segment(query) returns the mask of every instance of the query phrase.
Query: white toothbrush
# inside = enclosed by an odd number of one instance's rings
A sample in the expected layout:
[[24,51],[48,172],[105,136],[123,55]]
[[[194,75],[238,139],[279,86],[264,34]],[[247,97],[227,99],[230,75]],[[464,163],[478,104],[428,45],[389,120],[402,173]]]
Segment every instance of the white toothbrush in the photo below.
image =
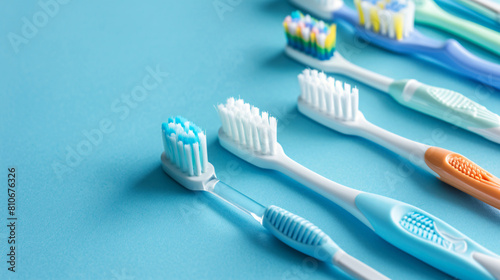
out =
[[396,80],[368,70],[354,64],[345,59],[338,51],[335,51],[332,57],[327,60],[320,60],[305,53],[286,45],[285,51],[288,56],[305,65],[314,68],[330,73],[335,73],[343,75],[359,81],[389,95],[402,105],[425,114],[452,124],[479,135],[493,142],[500,144],[500,116],[490,111],[485,107],[475,102],[463,95],[457,92],[448,89],[436,87],[424,84],[414,79]]
[[495,207],[500,209],[500,179],[491,174],[460,154],[437,147],[433,147],[404,138],[383,129],[367,121],[358,109],[358,94],[357,89],[351,93],[351,86],[335,80],[316,70],[306,69],[298,76],[301,92],[298,102],[299,111],[312,119],[328,127],[345,134],[354,135],[368,139],[398,154],[447,183]]
[[[219,131],[219,142],[227,150],[246,161],[256,166],[281,172],[329,199],[349,212],[380,236],[395,246],[439,269],[455,277],[463,279],[500,279],[500,258],[441,220],[418,208],[405,203],[381,196],[352,189],[327,179],[290,159],[284,152],[281,146],[277,141],[277,129],[276,120],[264,112],[260,113],[258,108],[251,106],[240,99],[236,101],[230,97],[225,105],[218,105],[217,109],[223,126]],[[353,92],[351,106],[345,106],[345,112],[351,112],[357,101],[357,90]]]
[[385,280],[390,279],[346,253],[325,233],[308,221],[281,208],[273,205],[267,208],[217,179],[214,168],[208,161],[206,139],[205,133],[197,126],[181,117],[169,118],[168,123],[162,123],[162,134],[164,149],[161,158],[163,170],[176,181],[187,189],[194,191],[203,191],[208,192],[248,214],[284,243],[301,252],[317,259],[336,266],[357,279],[370,280]]

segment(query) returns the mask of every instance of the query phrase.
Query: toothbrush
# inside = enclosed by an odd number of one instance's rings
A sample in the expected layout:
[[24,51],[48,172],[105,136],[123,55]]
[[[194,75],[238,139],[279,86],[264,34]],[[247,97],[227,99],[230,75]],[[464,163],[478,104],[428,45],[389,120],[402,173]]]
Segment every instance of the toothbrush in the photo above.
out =
[[355,11],[344,5],[342,0],[289,0],[295,5],[327,21],[340,19],[355,27],[351,30],[363,39],[380,47],[398,53],[406,54],[432,62],[453,72],[500,90],[500,65],[496,64],[473,55],[454,39],[450,39],[443,42],[427,37],[414,28],[414,5],[411,1],[406,5],[389,5],[383,9],[373,8],[369,2],[356,0],[355,4],[360,15],[358,16]]
[[[486,249],[441,220],[418,208],[405,203],[381,196],[352,189],[329,180],[315,173],[289,158],[277,140],[277,131],[276,120],[263,111],[260,115],[258,108],[251,106],[240,99],[236,101],[230,97],[225,105],[221,104],[217,107],[222,126],[219,130],[219,142],[225,149],[244,160],[258,167],[279,171],[327,198],[343,208],[354,216],[386,241],[429,264],[455,277],[462,279],[500,279],[500,257]],[[357,98],[352,98],[351,108],[355,108]],[[357,97],[356,89],[351,97]]]
[[500,33],[491,29],[475,23],[453,15],[440,8],[433,0],[415,0],[415,22],[437,28],[455,35],[467,40],[497,55],[500,55]]
[[[335,25],[321,24],[327,28],[321,28],[318,21],[308,15],[304,16],[300,15],[293,18],[288,16],[284,22],[287,45],[285,49],[286,54],[297,61],[308,66],[327,72],[340,74],[357,80],[388,94],[401,104],[415,110],[442,120],[477,134],[493,142],[500,143],[500,116],[491,112],[483,106],[456,92],[446,89],[426,85],[413,79],[407,80],[395,80],[370,71],[353,64],[341,56],[339,52],[335,50]],[[322,30],[318,36],[312,32],[308,37],[304,38],[308,33],[293,34],[293,28],[290,28],[291,22],[301,26],[308,26],[310,30]],[[321,47],[314,49],[311,45],[311,38],[324,37],[332,37],[330,45],[325,46],[324,51]],[[328,32],[323,34],[324,29]]]
[[319,74],[317,70],[306,70],[298,76],[301,92],[298,103],[299,111],[310,118],[328,127],[345,134],[359,136],[372,141],[396,153],[437,177],[439,179],[495,207],[500,209],[500,180],[462,155],[444,149],[423,144],[401,137],[383,129],[367,121],[363,115],[358,109],[358,90],[351,92],[351,86],[347,83],[342,88],[342,82],[326,76],[323,72]]
[[181,117],[175,117],[162,124],[162,136],[164,151],[161,156],[162,168],[167,174],[184,187],[192,191],[204,191],[212,194],[249,215],[281,241],[293,248],[305,254],[324,262],[333,264],[357,279],[376,280],[385,280],[390,279],[343,251],[328,235],[308,221],[281,208],[273,205],[267,208],[217,179],[214,168],[208,161],[207,153],[206,136],[199,127]]
[[500,4],[494,1],[486,0],[440,0],[437,2],[450,6],[459,10],[465,12],[469,15],[481,20],[486,21],[489,23],[493,22],[500,25]]

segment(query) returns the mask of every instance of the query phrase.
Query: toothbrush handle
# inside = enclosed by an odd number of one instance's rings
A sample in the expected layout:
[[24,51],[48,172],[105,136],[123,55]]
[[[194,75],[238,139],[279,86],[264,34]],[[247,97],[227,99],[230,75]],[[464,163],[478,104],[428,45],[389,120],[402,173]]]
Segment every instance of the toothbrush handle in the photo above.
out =
[[403,105],[447,122],[480,135],[496,143],[500,143],[500,117],[483,106],[471,100],[459,93],[446,89],[426,85],[417,81],[413,80],[399,80],[391,84],[388,91],[397,101]]
[[483,169],[473,162],[461,155],[438,147],[430,147],[425,154],[425,163],[435,172],[439,175],[439,179],[453,186],[462,191],[467,193],[496,208],[500,209],[500,179]]
[[[500,23],[500,14],[493,11],[480,5],[474,3],[474,1],[464,0],[436,0],[436,2],[447,8],[451,8],[451,10],[455,10],[467,15],[467,16],[472,17],[479,23],[489,25],[489,26],[494,25],[497,27],[496,24]],[[493,3],[492,1],[489,2]]]
[[341,251],[337,252],[331,262],[336,266],[340,268],[347,273],[357,279],[362,279],[366,280],[371,279],[389,279],[372,268],[341,250]]
[[469,52],[455,40],[449,38],[442,47],[432,49],[423,51],[423,53],[435,61],[444,65],[451,70],[469,78],[474,79],[484,84],[500,89],[500,65],[487,61],[476,56]]
[[356,207],[355,202],[356,197],[361,193],[361,191],[349,188],[338,183],[332,181],[310,170],[289,158],[283,153],[272,168],[284,174],[333,202],[353,215],[368,226],[370,225]]
[[417,22],[440,28],[448,32],[461,37],[474,43],[500,56],[500,33],[475,23],[471,22],[450,14],[444,11],[438,5],[433,5],[433,11],[418,13],[416,13],[416,20]]
[[500,4],[497,2],[486,0],[460,0],[456,2],[462,3],[461,4],[465,7],[466,7],[486,16],[491,19],[497,21],[495,22],[500,23]]
[[399,201],[373,194],[363,193],[356,198],[356,204],[360,210],[371,224],[376,233],[391,244],[433,266],[459,279],[500,279],[500,257],[486,249],[443,221],[418,208]]
[[339,248],[335,242],[319,228],[303,218],[296,215],[276,206],[269,206],[264,214],[262,222],[263,226],[271,232],[276,237],[289,246],[305,254],[324,262],[331,263],[357,279],[364,280],[387,280],[389,279],[377,271],[349,255]]

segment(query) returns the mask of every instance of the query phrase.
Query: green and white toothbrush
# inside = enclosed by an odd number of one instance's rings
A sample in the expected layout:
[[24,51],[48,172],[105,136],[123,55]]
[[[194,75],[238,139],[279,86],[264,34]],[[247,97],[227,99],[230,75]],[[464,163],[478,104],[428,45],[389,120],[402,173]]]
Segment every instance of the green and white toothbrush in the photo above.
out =
[[433,0],[415,0],[415,22],[437,28],[465,39],[498,55],[500,55],[500,33],[478,24],[453,15],[440,8]]
[[338,51],[335,51],[332,57],[328,60],[320,60],[312,56],[288,46],[285,49],[286,54],[304,65],[330,73],[337,73],[357,80],[363,83],[388,94],[405,106],[447,122],[477,134],[489,140],[500,144],[500,116],[490,111],[485,107],[454,91],[437,87],[426,85],[413,79],[405,80],[396,80],[370,71],[354,64],[342,57]]

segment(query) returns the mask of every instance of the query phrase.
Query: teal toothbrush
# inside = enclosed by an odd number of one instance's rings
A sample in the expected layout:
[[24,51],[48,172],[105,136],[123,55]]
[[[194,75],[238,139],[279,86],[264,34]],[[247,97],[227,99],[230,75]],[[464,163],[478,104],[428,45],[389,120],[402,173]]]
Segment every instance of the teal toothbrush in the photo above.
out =
[[467,40],[500,56],[500,33],[478,24],[458,17],[451,14],[442,9],[432,0],[415,0],[415,21],[420,24],[431,26],[453,34]]

